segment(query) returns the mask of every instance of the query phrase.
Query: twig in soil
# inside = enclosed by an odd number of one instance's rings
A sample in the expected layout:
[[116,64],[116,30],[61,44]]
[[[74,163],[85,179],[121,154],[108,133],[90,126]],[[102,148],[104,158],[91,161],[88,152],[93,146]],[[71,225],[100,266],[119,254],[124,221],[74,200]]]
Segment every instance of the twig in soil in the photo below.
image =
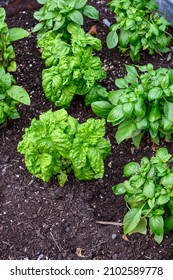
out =
[[51,231],[50,234],[52,238],[53,241],[60,252],[61,252],[61,249],[56,240]]
[[100,221],[96,221],[96,223],[106,225],[110,225],[119,226],[123,226],[123,223],[114,222]]

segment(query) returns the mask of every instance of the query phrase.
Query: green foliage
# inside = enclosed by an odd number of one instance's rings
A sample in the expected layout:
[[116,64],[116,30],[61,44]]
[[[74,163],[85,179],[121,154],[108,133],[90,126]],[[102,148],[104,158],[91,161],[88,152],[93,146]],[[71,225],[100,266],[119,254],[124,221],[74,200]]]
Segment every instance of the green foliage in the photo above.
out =
[[28,94],[25,90],[25,89],[19,86],[15,85],[15,81],[13,77],[13,76],[8,73],[5,73],[4,67],[0,67],[0,124],[4,123],[5,122],[7,118],[15,119],[19,117],[19,116],[18,112],[16,108],[19,104],[20,103],[22,103],[26,105],[30,105],[30,99]]
[[73,170],[77,179],[82,180],[90,180],[96,178],[102,178],[104,175],[104,163],[103,161],[110,152],[110,146],[107,140],[103,137],[105,133],[105,120],[88,119],[85,123],[79,124],[76,119],[68,115],[65,109],[62,109],[55,112],[49,111],[41,115],[39,120],[33,119],[29,128],[25,129],[25,133],[22,140],[18,145],[18,150],[20,153],[25,155],[25,163],[30,173],[46,182],[50,181],[52,176],[56,174],[60,186],[63,186],[67,180],[67,173]]
[[[169,141],[171,139],[171,135],[173,131],[173,69],[161,68],[154,70],[152,64],[148,64],[144,66],[133,66],[126,65],[127,75],[123,78],[116,79],[115,84],[119,89],[108,92],[108,101],[97,101],[92,103],[92,110],[99,116],[106,117],[108,122],[110,122],[114,125],[119,125],[115,136],[118,144],[127,139],[132,138],[134,145],[138,147],[140,144],[141,139],[145,131],[149,132],[152,142],[159,143],[159,137],[165,137],[165,139]],[[137,67],[142,73],[143,74],[138,74]]]
[[67,44],[66,41],[62,40],[62,34],[56,35],[54,32],[50,31],[46,33],[45,37],[38,40],[38,44],[42,49],[42,56],[48,69],[44,69],[42,73],[42,85],[46,96],[50,101],[54,102],[57,107],[63,107],[67,108],[70,104],[75,94],[82,95],[89,94],[86,98],[86,103],[87,105],[96,100],[106,99],[107,95],[106,89],[97,84],[97,81],[104,79],[106,77],[106,73],[102,68],[102,63],[99,57],[93,55],[93,49],[100,50],[102,46],[100,40],[90,35],[85,33],[83,29],[74,24],[70,24],[67,29],[71,35],[71,44]]
[[44,36],[46,32],[50,30],[62,32],[66,37],[67,30],[66,29],[68,24],[71,23],[75,23],[79,25],[79,26],[83,25],[83,15],[93,19],[99,19],[99,14],[98,12],[93,6],[87,5],[87,0],[48,0],[44,1],[37,1],[41,4],[43,4],[39,11],[34,12],[34,17],[40,22],[34,27],[33,32],[37,32],[38,39],[39,38],[43,36]]
[[168,153],[167,148],[161,148],[157,150],[156,155],[149,160],[146,157],[142,158],[141,163],[134,162],[130,162],[125,165],[124,170],[125,177],[131,177],[122,183],[113,186],[112,190],[117,195],[123,195],[126,202],[129,205],[130,209],[123,218],[124,234],[130,234],[138,232],[141,233],[146,234],[148,225],[157,243],[161,243],[165,232],[173,231],[173,169],[171,166],[173,159],[172,155]]
[[16,70],[15,53],[13,47],[11,43],[17,40],[19,40],[25,37],[28,37],[29,33],[25,30],[21,28],[11,28],[10,30],[5,22],[6,14],[4,8],[1,7],[0,10],[0,65],[10,72]]
[[159,9],[158,8],[158,4],[153,0],[147,0],[143,1],[139,0],[112,0],[109,4],[111,9],[116,15],[116,23],[111,26],[107,38],[107,45],[109,49],[116,47],[117,45],[122,53],[125,53],[129,51],[129,55],[133,61],[138,61],[140,58],[140,54],[142,50],[148,50],[149,54],[153,54],[156,52],[161,53],[165,53],[171,50],[167,47],[170,41],[171,35],[166,32],[167,28],[170,24],[164,17],[160,17],[158,13],[152,11]]

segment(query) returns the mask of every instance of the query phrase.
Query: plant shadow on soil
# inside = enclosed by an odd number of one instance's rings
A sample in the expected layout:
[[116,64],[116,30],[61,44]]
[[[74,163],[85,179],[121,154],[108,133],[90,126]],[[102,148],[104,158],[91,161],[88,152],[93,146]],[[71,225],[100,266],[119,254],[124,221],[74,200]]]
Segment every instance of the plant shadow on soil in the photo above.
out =
[[[23,86],[31,95],[31,106],[19,106],[20,120],[8,120],[8,126],[0,129],[0,141],[1,145],[0,158],[0,259],[33,259],[63,259],[67,260],[74,259],[90,260],[94,259],[107,260],[151,259],[164,260],[173,259],[173,234],[165,235],[163,242],[159,246],[148,231],[147,235],[135,234],[125,237],[121,226],[97,224],[97,221],[122,222],[123,217],[127,210],[123,197],[116,197],[111,190],[112,186],[123,181],[123,165],[130,161],[140,161],[143,156],[151,157],[154,153],[154,148],[145,135],[139,149],[133,149],[130,139],[117,146],[114,136],[117,129],[110,124],[106,125],[106,135],[112,146],[112,150],[105,163],[105,175],[103,179],[88,181],[77,181],[71,173],[69,179],[64,188],[59,188],[56,179],[48,183],[44,183],[30,175],[25,167],[23,157],[17,152],[16,147],[22,136],[25,128],[29,126],[33,117],[38,118],[40,114],[50,109],[56,110],[55,106],[45,99],[41,85],[41,72],[44,66],[36,41],[35,35],[31,33],[30,37],[14,44],[18,68],[15,74],[17,84]],[[92,25],[96,25],[98,38],[102,39],[103,47],[102,52],[98,53],[107,72],[107,79],[102,83],[108,90],[115,89],[114,80],[125,75],[125,64],[132,64],[131,60],[126,56],[120,54],[117,49],[111,50],[107,49],[105,42],[106,36],[109,30],[104,24],[103,19],[108,19],[112,24],[114,20],[114,15],[110,13],[105,1],[87,1],[100,11],[100,22],[85,19],[84,29],[88,32]],[[19,26],[31,31],[37,22],[33,19],[33,10],[24,10],[6,19],[10,28]],[[86,108],[82,98],[76,96],[67,112],[71,115],[78,118],[80,122],[86,121],[90,116],[96,118],[90,108]],[[173,56],[166,54],[161,56],[156,54],[151,57],[147,53],[143,53],[139,64],[143,65],[149,62],[156,67],[173,67]],[[160,146],[166,147],[173,154],[172,142],[161,141]],[[172,27],[169,32],[173,33]]]

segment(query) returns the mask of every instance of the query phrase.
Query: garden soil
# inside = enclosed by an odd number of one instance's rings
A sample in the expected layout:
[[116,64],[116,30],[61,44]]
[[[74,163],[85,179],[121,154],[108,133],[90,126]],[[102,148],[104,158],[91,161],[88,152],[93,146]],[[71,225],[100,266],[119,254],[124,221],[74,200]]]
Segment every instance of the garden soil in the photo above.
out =
[[[117,129],[110,124],[106,124],[106,137],[111,142],[112,150],[105,163],[105,175],[103,179],[88,181],[78,181],[73,174],[69,174],[69,180],[63,188],[59,187],[55,177],[49,183],[45,183],[29,174],[24,164],[24,157],[17,152],[17,146],[24,132],[25,128],[29,126],[32,118],[38,118],[40,114],[50,109],[56,110],[55,106],[45,99],[41,84],[41,73],[44,67],[40,52],[37,46],[35,34],[31,33],[29,37],[13,44],[15,49],[18,68],[14,75],[18,84],[24,87],[31,96],[31,106],[19,105],[20,119],[8,121],[7,125],[0,128],[0,141],[1,145],[0,152],[0,259],[13,260],[34,260],[38,259],[63,260],[135,260],[139,259],[150,260],[168,260],[173,259],[173,234],[165,235],[162,243],[158,245],[148,230],[147,235],[135,234],[128,236],[124,236],[122,226],[117,226],[116,223],[122,223],[123,218],[128,209],[122,197],[113,195],[112,186],[123,181],[123,165],[130,161],[140,161],[143,156],[152,157],[158,147],[151,144],[146,134],[143,139],[139,149],[134,149],[130,139],[117,146],[114,135]],[[106,46],[105,40],[109,29],[105,22],[113,23],[115,18],[104,1],[87,1],[92,4],[100,11],[100,21],[85,19],[84,29],[87,33],[92,26],[96,26],[96,36],[101,39],[103,46],[102,51],[97,53],[100,57],[107,72],[107,79],[101,83],[109,90],[115,89],[114,79],[126,75],[125,64],[133,64],[128,56],[119,54],[118,49],[109,50]],[[33,9],[24,5],[22,10],[7,17],[8,27],[23,27],[31,32],[37,21],[33,17]],[[92,117],[97,118],[90,108],[86,108],[82,97],[76,96],[68,110],[69,115],[77,118],[81,123]],[[162,67],[173,67],[173,53],[161,55],[157,54],[150,56],[143,52],[139,64],[143,65],[149,62],[153,64],[155,68]],[[173,154],[173,147],[172,142],[161,141],[160,146],[168,148],[169,152]],[[7,8],[9,16],[10,5]],[[172,27],[169,31],[173,34]]]

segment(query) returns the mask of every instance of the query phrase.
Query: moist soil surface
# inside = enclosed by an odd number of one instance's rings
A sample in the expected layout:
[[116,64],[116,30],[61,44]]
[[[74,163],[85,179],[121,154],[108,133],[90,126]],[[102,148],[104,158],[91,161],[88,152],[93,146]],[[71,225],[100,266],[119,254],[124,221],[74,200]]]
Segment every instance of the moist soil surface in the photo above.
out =
[[[117,146],[114,136],[117,129],[110,124],[106,124],[106,136],[111,142],[112,150],[105,162],[105,175],[103,179],[88,181],[79,181],[70,173],[68,183],[61,189],[54,177],[49,183],[45,183],[29,174],[24,164],[24,157],[17,152],[17,146],[24,133],[24,129],[30,125],[31,119],[50,109],[56,110],[55,106],[45,98],[41,84],[41,73],[44,67],[36,40],[36,35],[32,33],[29,37],[13,44],[16,52],[17,70],[14,75],[18,84],[24,87],[29,93],[31,97],[31,106],[19,105],[20,119],[8,121],[7,126],[0,129],[0,141],[1,145],[0,154],[0,258],[18,260],[25,259],[34,260],[38,259],[65,260],[77,259],[88,260],[98,259],[103,260],[126,260],[141,259],[148,260],[152,259],[163,260],[173,259],[173,234],[165,235],[163,241],[159,246],[148,231],[147,235],[135,234],[125,237],[122,227],[111,224],[113,222],[121,222],[127,210],[123,197],[113,195],[112,186],[123,181],[123,165],[130,161],[140,161],[145,155],[149,158],[154,155],[155,148],[145,135],[139,149],[134,149],[130,139]],[[114,16],[106,5],[106,1],[87,1],[100,11],[100,21],[85,19],[84,29],[88,32],[94,24],[97,31],[96,36],[101,39],[103,46],[102,51],[98,53],[107,72],[107,79],[101,83],[109,90],[115,89],[114,79],[126,75],[125,64],[133,64],[128,56],[121,55],[117,49],[109,50],[106,46],[105,40],[109,29],[104,23],[106,18],[111,24],[115,21]],[[26,9],[23,5],[24,10],[7,17],[8,27],[23,27],[30,32],[37,22],[33,17],[33,9]],[[96,118],[91,109],[84,107],[83,97],[75,97],[68,111],[71,116],[78,118],[79,122],[83,122],[92,117]],[[149,56],[147,53],[143,53],[139,64],[143,65],[149,62],[156,67],[173,67],[173,55],[169,54]],[[159,146],[166,147],[173,155],[173,147],[172,142],[161,141]],[[108,224],[99,224],[98,221],[108,222]],[[169,32],[173,33],[172,27]],[[9,12],[10,6],[6,8]]]

